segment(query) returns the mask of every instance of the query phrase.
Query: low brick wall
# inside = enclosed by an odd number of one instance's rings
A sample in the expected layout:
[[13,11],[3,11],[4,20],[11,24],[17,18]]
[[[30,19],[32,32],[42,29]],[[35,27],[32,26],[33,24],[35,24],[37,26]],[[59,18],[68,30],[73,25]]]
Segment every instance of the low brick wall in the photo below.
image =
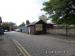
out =
[[[61,34],[65,35],[66,33],[66,29],[47,29],[47,33],[57,34]],[[68,29],[68,35],[75,35],[75,29]]]

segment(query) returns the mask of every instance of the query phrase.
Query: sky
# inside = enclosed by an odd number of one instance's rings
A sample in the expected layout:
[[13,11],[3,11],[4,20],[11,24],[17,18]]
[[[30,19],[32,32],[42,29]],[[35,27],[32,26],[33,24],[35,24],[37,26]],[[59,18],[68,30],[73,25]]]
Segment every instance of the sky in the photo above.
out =
[[13,22],[17,24],[18,25],[19,25],[23,22],[27,22],[25,21],[28,20],[31,22],[37,21],[40,15],[46,14],[44,12],[40,10],[43,6],[42,4],[44,1],[48,1],[46,0],[0,0],[0,16],[2,17],[2,21],[5,22]]

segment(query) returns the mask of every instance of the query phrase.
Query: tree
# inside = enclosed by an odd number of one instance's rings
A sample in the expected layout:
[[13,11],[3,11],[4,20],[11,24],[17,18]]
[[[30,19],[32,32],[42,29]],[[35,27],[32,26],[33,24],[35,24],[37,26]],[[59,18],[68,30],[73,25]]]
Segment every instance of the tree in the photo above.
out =
[[8,29],[10,28],[8,23],[2,23],[1,28],[6,30],[10,30]]
[[53,22],[59,24],[69,24],[67,25],[75,24],[75,18],[74,20],[75,16],[75,0],[50,0],[48,1],[43,3],[44,7],[45,8],[41,9],[47,12],[47,14],[49,14],[52,19]]
[[49,14],[52,19],[53,22],[57,24],[65,24],[66,34],[67,37],[68,33],[68,25],[73,25],[71,24],[75,25],[75,18],[74,20],[75,16],[75,0],[50,0],[48,1],[43,3],[44,7],[45,8],[41,9],[47,12],[47,14]]
[[26,25],[29,25],[30,23],[30,21],[28,20],[26,20]]
[[38,19],[45,21],[43,22],[47,22],[48,18],[46,17],[48,16],[42,15],[38,17],[40,18]]
[[25,23],[23,21],[22,24],[18,25],[20,26],[18,27],[25,26]]
[[15,23],[11,22],[3,22],[1,26],[2,29],[9,30],[13,30],[17,27]]

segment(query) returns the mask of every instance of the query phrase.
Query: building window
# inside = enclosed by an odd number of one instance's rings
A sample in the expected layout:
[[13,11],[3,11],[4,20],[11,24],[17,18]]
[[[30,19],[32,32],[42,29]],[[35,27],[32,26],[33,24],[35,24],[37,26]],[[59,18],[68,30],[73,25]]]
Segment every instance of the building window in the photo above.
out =
[[36,24],[35,26],[35,30],[38,31],[42,31],[43,30],[42,25],[43,24]]

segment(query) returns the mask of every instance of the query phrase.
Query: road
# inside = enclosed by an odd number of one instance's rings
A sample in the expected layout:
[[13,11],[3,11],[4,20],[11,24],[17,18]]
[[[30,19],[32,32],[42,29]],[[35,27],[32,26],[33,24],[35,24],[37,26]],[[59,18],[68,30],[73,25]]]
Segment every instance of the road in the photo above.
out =
[[[7,35],[9,39],[18,41],[28,52],[31,56],[75,56],[75,42],[70,42],[66,40],[65,41],[60,39],[55,38],[55,35],[54,37],[49,35],[50,36],[44,35],[29,35],[24,33],[14,32],[9,32],[4,34]],[[57,37],[57,36],[56,35],[56,37]]]

